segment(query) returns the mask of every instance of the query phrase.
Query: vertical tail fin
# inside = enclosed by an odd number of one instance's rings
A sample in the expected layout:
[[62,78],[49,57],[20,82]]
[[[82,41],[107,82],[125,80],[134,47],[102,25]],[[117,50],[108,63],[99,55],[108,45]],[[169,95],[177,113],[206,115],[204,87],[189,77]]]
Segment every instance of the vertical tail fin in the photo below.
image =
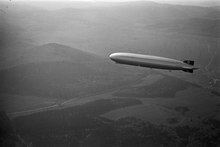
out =
[[194,65],[194,61],[190,60],[184,60],[183,62],[189,65],[193,65],[192,66]]

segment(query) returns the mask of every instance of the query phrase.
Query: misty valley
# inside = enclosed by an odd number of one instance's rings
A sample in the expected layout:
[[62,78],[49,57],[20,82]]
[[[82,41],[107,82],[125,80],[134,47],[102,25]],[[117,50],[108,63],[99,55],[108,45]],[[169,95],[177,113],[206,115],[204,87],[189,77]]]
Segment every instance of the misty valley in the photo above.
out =
[[[219,38],[220,24],[220,11],[219,6],[209,6],[205,7],[197,6],[165,4],[148,1],[122,2],[113,3],[103,2],[86,2],[76,1],[54,2],[0,1],[0,31],[1,35],[0,46],[0,145],[4,147],[91,147],[176,147],[200,147],[211,146],[216,147],[220,145],[220,57]],[[109,55],[115,52],[129,52],[161,56],[181,60],[195,60],[195,66],[200,68],[192,74],[179,71],[160,70],[116,64],[109,59]]]

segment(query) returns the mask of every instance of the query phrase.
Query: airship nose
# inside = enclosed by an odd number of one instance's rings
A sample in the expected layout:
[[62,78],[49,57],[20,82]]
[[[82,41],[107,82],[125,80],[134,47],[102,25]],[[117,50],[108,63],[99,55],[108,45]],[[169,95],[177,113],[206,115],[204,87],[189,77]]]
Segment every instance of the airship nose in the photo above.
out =
[[109,58],[114,61],[116,59],[116,55],[113,53],[114,54],[110,54]]

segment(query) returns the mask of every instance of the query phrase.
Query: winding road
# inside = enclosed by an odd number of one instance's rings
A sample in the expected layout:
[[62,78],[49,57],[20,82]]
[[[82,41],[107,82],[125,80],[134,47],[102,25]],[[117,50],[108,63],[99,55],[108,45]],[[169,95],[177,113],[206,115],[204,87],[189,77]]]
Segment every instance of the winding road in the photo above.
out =
[[208,63],[205,67],[205,69],[207,73],[208,78],[212,80],[213,82],[213,84],[216,84],[219,80],[220,82],[220,79],[216,78],[214,78],[211,74],[209,70],[209,66],[210,66],[214,59],[216,54],[217,54],[217,51],[213,53],[212,53],[210,49],[210,45],[208,43],[207,48],[208,54],[210,54],[210,58]]

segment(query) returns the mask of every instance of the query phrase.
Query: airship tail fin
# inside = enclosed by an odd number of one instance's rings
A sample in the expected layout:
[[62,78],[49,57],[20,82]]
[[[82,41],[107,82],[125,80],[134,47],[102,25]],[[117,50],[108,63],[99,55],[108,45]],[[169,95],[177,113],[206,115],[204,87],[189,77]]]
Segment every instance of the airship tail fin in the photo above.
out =
[[194,61],[190,60],[184,60],[183,62],[189,65],[193,65],[192,66],[194,65]]
[[199,68],[191,68],[185,67],[181,70],[185,72],[193,73],[194,69],[195,70]]
[[193,73],[193,69],[189,68],[184,68],[183,71],[186,72]]

